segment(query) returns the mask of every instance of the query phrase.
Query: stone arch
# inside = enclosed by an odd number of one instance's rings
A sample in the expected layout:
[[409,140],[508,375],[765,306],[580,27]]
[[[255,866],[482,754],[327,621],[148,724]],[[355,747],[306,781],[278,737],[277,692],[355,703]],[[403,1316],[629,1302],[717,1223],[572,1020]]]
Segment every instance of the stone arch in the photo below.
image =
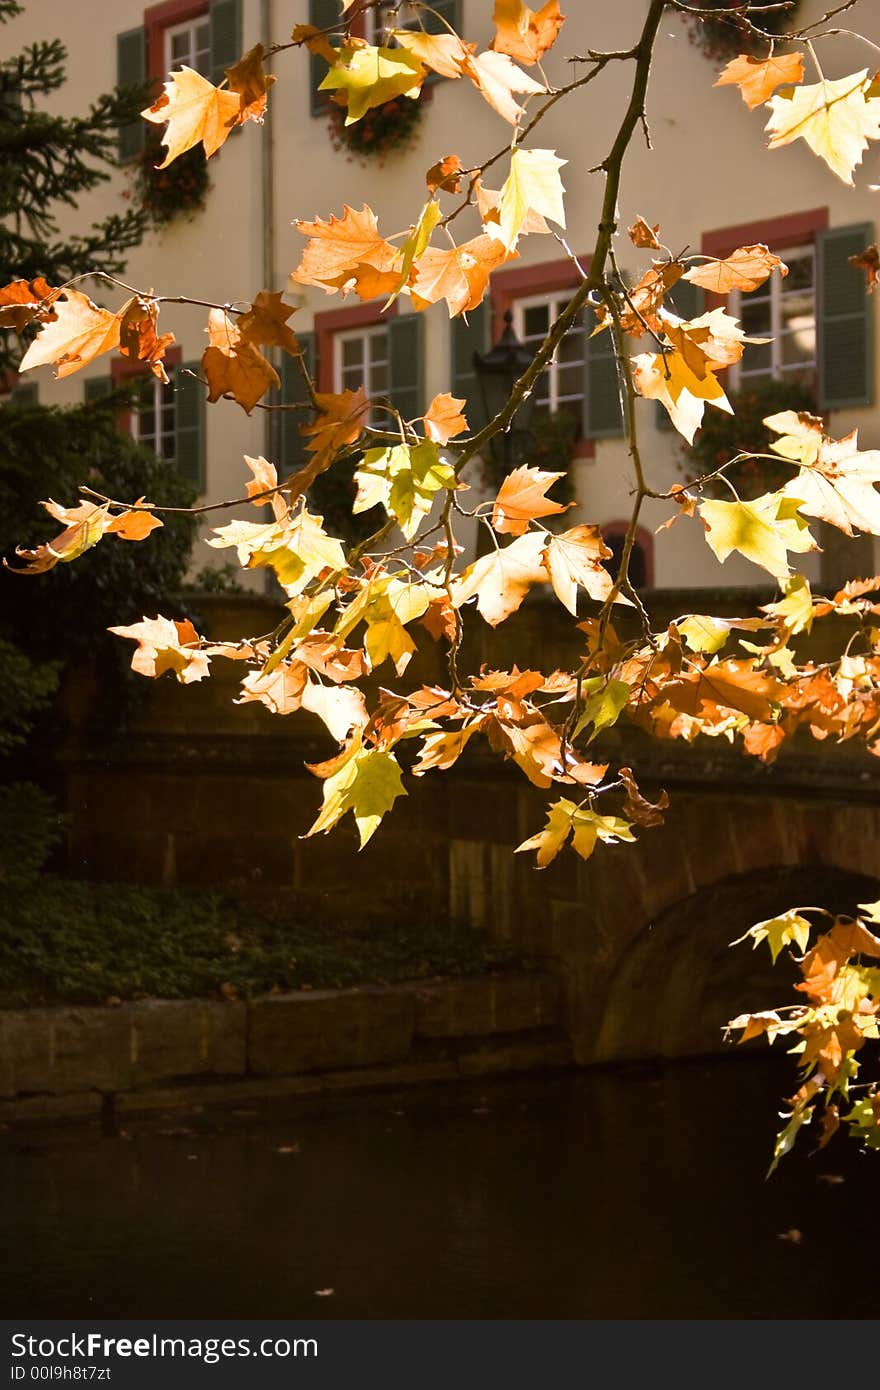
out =
[[854,912],[858,903],[878,898],[879,880],[862,873],[821,865],[768,868],[758,873],[731,876],[696,891],[665,909],[635,937],[611,974],[590,1060],[667,1059],[704,1055],[723,1050],[723,1023],[740,1013],[792,1002],[791,988],[797,977],[795,967],[782,959],[772,968],[766,946],[753,951],[747,942],[731,951],[730,943],[745,933],[751,925],[795,906],[819,906],[833,911]]

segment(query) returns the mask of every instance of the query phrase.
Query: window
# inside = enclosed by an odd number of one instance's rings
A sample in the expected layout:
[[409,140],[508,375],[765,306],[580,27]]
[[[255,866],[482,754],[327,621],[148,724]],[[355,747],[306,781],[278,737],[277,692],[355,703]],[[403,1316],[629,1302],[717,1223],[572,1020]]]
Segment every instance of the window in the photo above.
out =
[[130,416],[130,425],[132,438],[152,449],[160,459],[170,461],[176,459],[176,427],[175,394],[173,386],[162,382],[151,374],[144,377],[136,400],[133,404]]
[[164,30],[165,58],[165,69],[170,72],[186,66],[198,72],[206,78],[210,78],[212,68],[211,59],[210,24],[208,13],[198,18],[170,26]]
[[774,380],[797,381],[809,386],[814,381],[817,361],[816,342],[815,250],[813,246],[803,246],[793,249],[783,249],[778,253],[790,269],[785,279],[775,272],[757,291],[735,297],[730,311],[741,319],[743,330],[751,337],[766,337],[772,340],[767,344],[748,347],[734,377],[735,387],[740,388],[751,382]]
[[447,23],[457,30],[457,5],[449,0],[440,0],[432,4],[431,9],[417,8],[408,3],[399,3],[395,0],[388,0],[376,8],[366,11],[361,18],[365,39],[372,44],[379,45],[387,42],[386,31],[390,29],[422,29],[430,33],[448,33]]
[[383,324],[370,327],[352,329],[335,333],[333,340],[333,390],[339,393],[347,389],[355,390],[363,383],[368,397],[373,398],[386,395],[388,391],[389,358],[387,327]]
[[[535,392],[536,405],[545,407],[551,411],[565,410],[575,415],[580,420],[583,405],[584,353],[583,314],[581,314],[558,348],[557,352],[540,379]],[[517,299],[513,301],[514,331],[522,343],[537,348],[546,336],[551,326],[571,297],[571,290],[556,293],[539,294]]]

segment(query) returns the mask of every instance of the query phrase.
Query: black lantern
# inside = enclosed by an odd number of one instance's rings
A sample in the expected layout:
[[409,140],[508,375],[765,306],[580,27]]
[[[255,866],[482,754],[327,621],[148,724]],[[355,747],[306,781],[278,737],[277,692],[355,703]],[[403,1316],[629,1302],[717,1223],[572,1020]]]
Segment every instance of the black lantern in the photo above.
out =
[[[486,354],[473,353],[474,370],[479,382],[487,421],[493,419],[505,406],[516,382],[532,362],[534,353],[518,340],[513,328],[513,316],[509,308],[504,316],[505,328],[498,342]],[[501,462],[506,472],[510,470],[513,459],[513,436],[528,433],[535,403],[533,390],[520,405],[513,420],[506,430],[492,440],[493,451],[500,442]]]

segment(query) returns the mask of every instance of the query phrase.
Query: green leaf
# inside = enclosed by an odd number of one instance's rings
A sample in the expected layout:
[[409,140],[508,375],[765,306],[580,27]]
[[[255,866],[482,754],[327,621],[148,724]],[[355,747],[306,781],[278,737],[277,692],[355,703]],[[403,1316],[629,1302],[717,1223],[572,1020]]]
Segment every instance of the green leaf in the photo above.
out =
[[782,584],[784,598],[777,602],[762,606],[762,611],[774,616],[783,618],[792,636],[804,631],[810,632],[813,621],[813,598],[808,580],[803,575],[794,574]]
[[630,687],[627,683],[614,679],[606,680],[600,676],[584,681],[581,690],[591,692],[585,702],[583,710],[571,737],[576,737],[588,724],[593,724],[593,730],[588,741],[592,742],[603,729],[610,727],[616,722],[629,699]]
[[777,1135],[773,1152],[773,1158],[766,1177],[772,1175],[782,1158],[790,1152],[794,1145],[801,1127],[810,1123],[813,1117],[813,1107],[800,1104],[789,1116],[789,1122]]
[[426,441],[417,445],[402,444],[389,447],[366,450],[362,466],[354,474],[359,487],[353,510],[355,515],[381,503],[389,514],[397,521],[406,539],[411,541],[430,510],[437,492],[457,485],[454,469],[440,459],[438,446],[434,442]]
[[706,501],[698,509],[707,530],[707,541],[721,563],[735,550],[776,577],[790,575],[787,551],[802,552],[816,550],[817,546],[806,521],[799,513],[800,501],[778,492],[764,495],[750,502]]
[[783,947],[796,943],[802,953],[807,949],[812,924],[794,910],[790,910],[781,916],[755,924],[750,930],[730,945],[736,945],[750,938],[755,948],[763,941],[767,940],[774,965]]
[[517,847],[517,853],[533,849],[537,850],[537,868],[544,868],[556,857],[571,835],[572,846],[582,859],[588,859],[592,854],[598,841],[613,843],[620,841],[634,842],[631,824],[619,817],[601,815],[591,809],[582,807],[567,799],[561,799],[548,809],[546,828]]
[[339,58],[320,84],[319,90],[342,90],[348,94],[346,125],[354,123],[373,107],[380,106],[399,95],[417,99],[426,70],[417,58],[402,48],[393,49],[367,45],[360,47],[344,46],[339,52]]
[[363,748],[356,740],[338,762],[340,766],[324,781],[324,803],[321,811],[305,838],[321,832],[328,833],[347,812],[353,812],[359,833],[361,849],[366,845],[397,798],[406,794],[402,784],[401,770],[393,754],[380,750]]

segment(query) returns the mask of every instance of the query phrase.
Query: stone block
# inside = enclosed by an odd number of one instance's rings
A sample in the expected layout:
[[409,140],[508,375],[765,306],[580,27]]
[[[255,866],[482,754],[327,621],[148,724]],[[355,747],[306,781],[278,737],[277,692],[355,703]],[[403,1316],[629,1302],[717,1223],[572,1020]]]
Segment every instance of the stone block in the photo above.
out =
[[127,1020],[121,1010],[98,1008],[60,1008],[28,1011],[11,1011],[3,1016],[3,1049],[11,1063],[13,1094],[20,1095],[44,1093],[61,1094],[91,1090],[112,1091],[126,1088],[131,1082],[131,1066]]
[[418,988],[416,996],[416,1034],[423,1038],[482,1036],[533,1029],[557,1024],[559,1013],[558,982],[551,975],[522,975],[507,977],[444,981]]
[[143,1086],[177,1077],[222,1076],[244,1075],[246,1067],[247,1008],[245,1004],[195,1000],[172,1001],[156,1000],[127,1005],[123,1011],[129,1023],[129,1030],[132,1085]]
[[250,1074],[287,1075],[310,1071],[378,1065],[403,1060],[410,1051],[415,1027],[415,1000],[409,992],[376,990],[294,992],[260,998],[249,1004],[248,1070]]
[[506,1044],[489,1043],[461,1055],[458,1060],[460,1076],[473,1077],[549,1068],[570,1066],[572,1061],[572,1045],[565,1039],[558,1036],[534,1041],[516,1041]]

